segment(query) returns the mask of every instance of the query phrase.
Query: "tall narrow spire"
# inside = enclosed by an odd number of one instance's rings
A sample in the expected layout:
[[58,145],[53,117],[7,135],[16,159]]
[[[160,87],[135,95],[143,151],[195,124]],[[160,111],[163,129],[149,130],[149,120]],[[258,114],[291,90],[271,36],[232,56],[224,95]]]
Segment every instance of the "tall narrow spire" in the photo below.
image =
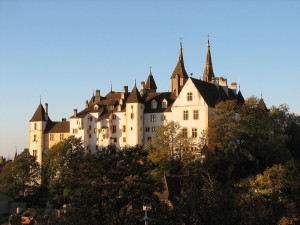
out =
[[182,42],[180,41],[179,55],[179,60],[183,62],[183,55],[182,46]]
[[210,49],[210,43],[208,38],[207,49],[206,58],[204,70],[203,76],[203,80],[207,82],[210,82],[214,76],[213,68],[212,63]]

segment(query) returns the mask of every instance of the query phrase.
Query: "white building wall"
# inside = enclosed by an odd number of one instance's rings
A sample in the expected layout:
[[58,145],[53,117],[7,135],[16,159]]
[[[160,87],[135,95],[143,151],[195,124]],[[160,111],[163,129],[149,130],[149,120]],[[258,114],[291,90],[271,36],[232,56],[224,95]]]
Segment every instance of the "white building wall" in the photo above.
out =
[[[165,115],[165,117],[167,113],[144,113],[144,127],[143,131],[144,135],[144,144],[147,144],[148,140],[150,137],[152,142],[154,137],[155,132],[155,128],[156,129],[164,124],[165,121],[161,118]],[[152,121],[151,118],[153,116],[155,116],[155,121]],[[146,130],[149,128],[149,131]]]
[[[143,130],[144,104],[136,103],[127,103],[126,106],[126,122],[127,120],[126,129],[126,141],[128,146],[142,145],[143,143]],[[133,113],[133,119],[131,116]]]
[[[188,132],[188,137],[192,137],[192,129],[197,127],[197,133],[199,138],[201,133],[205,132],[208,126],[209,108],[201,95],[190,79],[188,80],[177,98],[172,106],[172,110],[171,119],[172,120],[179,123],[182,128],[187,128]],[[183,111],[188,111],[188,119],[184,120]],[[187,94],[192,92],[192,100],[190,101],[187,100]],[[198,119],[194,119],[194,111],[198,109]]]
[[[28,143],[29,153],[36,156],[37,162],[42,163],[42,157],[44,149],[44,131],[46,126],[46,122],[44,121],[32,121],[34,122],[29,122],[29,128]],[[33,152],[36,150],[36,153]]]

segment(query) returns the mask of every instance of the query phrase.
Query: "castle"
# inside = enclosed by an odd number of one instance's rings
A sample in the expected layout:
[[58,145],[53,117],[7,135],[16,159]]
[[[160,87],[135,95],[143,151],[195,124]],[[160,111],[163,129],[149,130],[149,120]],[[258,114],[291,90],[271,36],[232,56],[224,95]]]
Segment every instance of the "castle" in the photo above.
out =
[[113,144],[120,148],[127,146],[143,145],[152,140],[156,129],[167,121],[174,121],[180,124],[182,133],[184,137],[198,138],[202,132],[208,128],[209,124],[209,119],[215,106],[218,102],[230,99],[234,99],[241,103],[245,100],[239,90],[237,94],[237,83],[233,82],[230,87],[228,87],[226,78],[214,76],[210,50],[210,44],[208,40],[204,71],[202,79],[198,79],[189,77],[185,69],[182,48],[182,44],[180,43],[178,62],[170,78],[171,86],[171,92],[157,92],[157,87],[151,69],[146,82],[141,82],[140,91],[135,84],[130,93],[126,85],[121,92],[110,91],[106,96],[101,96],[100,90],[96,90],[95,94],[91,97],[90,101],[86,101],[85,108],[79,112],[76,108],[69,121],[63,120],[59,122],[53,122],[48,115],[48,103],[44,106],[40,104],[29,123],[28,147],[31,155],[35,156],[38,162],[42,163],[42,155],[55,144],[71,135],[82,139],[85,151],[94,152],[99,149],[110,144]]

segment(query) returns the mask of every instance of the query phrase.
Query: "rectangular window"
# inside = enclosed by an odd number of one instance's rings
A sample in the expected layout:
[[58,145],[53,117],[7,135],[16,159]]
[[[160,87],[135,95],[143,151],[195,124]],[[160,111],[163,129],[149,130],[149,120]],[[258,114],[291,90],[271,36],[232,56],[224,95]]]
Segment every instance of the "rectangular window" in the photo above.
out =
[[131,119],[135,118],[134,117],[134,113],[131,113]]
[[113,121],[114,120],[116,119],[116,115],[114,113],[112,116]]
[[152,132],[156,132],[156,127],[152,127]]
[[150,132],[150,127],[145,127],[145,132]]
[[113,125],[112,128],[112,133],[116,133],[116,125]]
[[126,142],[126,137],[123,137],[123,142]]
[[192,92],[188,92],[187,95],[187,101],[192,101],[192,97],[193,98]]
[[50,141],[53,141],[54,139],[54,134],[50,134]]
[[166,120],[166,116],[162,115],[161,117],[161,121],[165,121]]
[[156,115],[151,115],[151,122],[156,122]]
[[91,115],[90,120],[91,121],[93,121],[93,117]]
[[194,120],[198,120],[199,118],[199,111],[198,110],[194,110],[193,112],[193,116]]
[[182,134],[183,138],[187,138],[188,135],[187,128],[183,128],[182,130]]
[[188,112],[189,111],[185,110],[183,112],[183,120],[188,120]]
[[34,134],[33,141],[37,141],[37,136],[35,135]]
[[95,127],[94,129],[94,133],[97,133],[97,129]]
[[126,132],[126,127],[127,126],[123,125],[123,132]]
[[37,123],[34,123],[34,130],[37,130]]
[[89,134],[89,138],[91,138],[91,134]]
[[197,128],[192,128],[192,137],[195,138],[197,137]]
[[151,141],[152,138],[151,137],[147,137],[147,141]]
[[64,134],[60,134],[60,140],[63,140],[64,138]]
[[73,131],[73,134],[77,134],[78,132],[78,130],[77,129],[73,129],[72,133]]
[[89,126],[89,130],[91,130],[91,126]]
[[37,157],[37,150],[33,150],[33,156],[36,157]]

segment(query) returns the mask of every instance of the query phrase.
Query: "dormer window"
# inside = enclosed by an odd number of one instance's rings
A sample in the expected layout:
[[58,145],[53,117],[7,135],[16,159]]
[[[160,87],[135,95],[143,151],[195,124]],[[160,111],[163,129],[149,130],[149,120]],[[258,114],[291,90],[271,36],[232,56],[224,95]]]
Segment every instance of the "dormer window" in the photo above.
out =
[[98,109],[100,107],[96,104],[94,107],[94,109]]
[[110,109],[114,109],[114,105],[110,105]]
[[156,109],[157,107],[157,103],[154,99],[151,103],[151,107],[152,109]]
[[166,99],[165,98],[162,102],[162,108],[165,109],[168,107],[168,103]]

